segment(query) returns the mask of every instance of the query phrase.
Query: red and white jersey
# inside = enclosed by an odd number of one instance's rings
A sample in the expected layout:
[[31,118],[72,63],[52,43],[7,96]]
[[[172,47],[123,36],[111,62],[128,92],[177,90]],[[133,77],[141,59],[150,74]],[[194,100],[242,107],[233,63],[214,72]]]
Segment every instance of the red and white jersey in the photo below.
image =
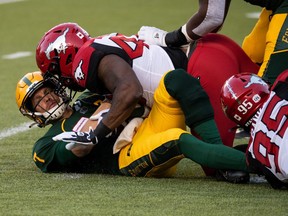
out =
[[[287,96],[288,91],[286,89],[286,94],[285,99],[278,96],[280,95],[274,91],[271,91],[269,98],[264,104],[263,106],[256,115],[256,116],[253,120],[250,140],[248,150],[251,154],[253,158],[257,160],[264,166],[269,170],[280,180],[287,183],[288,181],[288,132],[287,128],[288,124],[287,116],[288,112],[288,100],[287,102],[288,94]],[[280,94],[284,94],[283,93],[282,89],[281,92]],[[286,87],[288,86],[286,83]]]
[[[147,105],[151,106],[153,102],[153,96],[155,89],[156,89],[163,74],[171,70],[175,69],[175,62],[180,63],[180,67],[186,69],[185,61],[187,63],[186,54],[179,49],[170,53],[164,50],[166,49],[159,46],[146,44],[135,36],[128,37],[117,33],[111,33],[113,34],[105,35],[100,37],[94,38],[87,42],[80,48],[75,57],[72,68],[73,76],[79,85],[92,91],[98,91],[104,88],[97,76],[98,66],[101,60],[105,55],[114,54],[119,56],[125,60],[131,66],[143,87],[144,93],[144,97],[147,101]],[[181,65],[183,61],[183,66]]]

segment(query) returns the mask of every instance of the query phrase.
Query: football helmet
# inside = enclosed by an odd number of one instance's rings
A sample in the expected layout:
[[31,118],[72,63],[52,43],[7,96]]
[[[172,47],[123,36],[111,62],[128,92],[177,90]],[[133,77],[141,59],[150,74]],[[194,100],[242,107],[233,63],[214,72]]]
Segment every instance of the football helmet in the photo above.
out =
[[89,34],[81,27],[75,23],[63,23],[54,27],[44,34],[36,48],[36,61],[39,68],[44,74],[48,71],[55,75],[56,74],[64,85],[71,87],[75,90],[79,90],[75,88],[76,82],[74,82],[72,72],[72,63],[75,56],[77,52],[84,43],[90,39]]
[[[40,127],[44,127],[53,121],[59,119],[63,115],[70,100],[67,93],[66,94],[66,89],[62,87],[59,90],[59,85],[56,80],[47,79],[49,80],[44,80],[42,75],[40,71],[28,73],[18,81],[16,88],[16,102],[18,106],[20,112],[25,116],[34,121]],[[46,95],[33,107],[31,100],[35,92],[42,87],[50,87],[55,93],[59,98],[59,102],[52,108],[42,113],[35,111],[35,108]]]
[[227,117],[242,127],[249,128],[253,117],[259,109],[268,98],[270,93],[269,86],[262,78],[254,74],[250,73],[242,73],[231,76],[224,84],[221,90],[220,98],[221,102],[222,108]]

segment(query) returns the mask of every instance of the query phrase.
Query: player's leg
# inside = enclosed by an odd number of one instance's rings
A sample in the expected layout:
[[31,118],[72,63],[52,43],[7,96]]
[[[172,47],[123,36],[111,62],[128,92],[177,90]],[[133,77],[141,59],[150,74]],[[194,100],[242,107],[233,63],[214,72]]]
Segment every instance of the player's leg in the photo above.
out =
[[[183,124],[185,120],[187,124],[200,126],[201,125],[211,124],[211,110],[213,112],[211,107],[202,112],[197,109],[202,106],[206,107],[206,103],[210,101],[201,90],[201,87],[196,79],[192,77],[182,70],[176,70],[166,74],[162,80],[155,92],[154,98],[155,102],[149,115],[144,121],[134,137],[132,143],[121,150],[119,160],[119,166],[122,173],[126,175],[143,176],[169,176],[177,163],[182,159],[184,154],[189,158],[201,164],[208,164],[214,167],[225,167],[231,169],[236,169],[234,161],[223,161],[222,158],[225,160],[228,158],[221,156],[222,147],[232,150],[232,152],[225,152],[234,159],[238,157],[233,155],[235,150],[229,148],[221,145],[221,141],[218,133],[216,133],[217,140],[219,140],[219,145],[209,144],[199,140],[190,134],[188,139],[182,139],[183,152],[179,151],[178,143],[180,143],[179,139],[181,135],[188,132],[178,128],[183,128]],[[217,146],[221,146],[216,158],[207,156],[217,150],[215,147],[211,150],[205,146],[201,156],[197,155],[200,151],[202,144]],[[182,93],[184,87],[188,85],[188,87],[195,90]],[[170,85],[175,82],[185,84],[183,85]],[[214,123],[212,128],[217,131],[217,129]],[[209,127],[208,133],[214,131]],[[181,108],[184,109],[185,119]],[[208,161],[210,157],[214,161]],[[201,102],[197,104],[198,98]],[[197,150],[193,150],[193,145]],[[242,163],[242,159],[237,162]]]
[[248,169],[246,164],[246,160],[245,153],[230,147],[223,145],[215,145],[208,143],[204,142],[189,134],[182,134],[179,140],[179,144],[180,150],[184,155],[186,157],[204,166],[220,169],[227,169],[247,171],[248,173]]
[[184,156],[179,150],[175,141],[178,140],[181,134],[186,132],[185,118],[178,102],[172,97],[167,92],[162,78],[159,85],[154,94],[154,103],[148,117],[146,118],[138,129],[133,139],[131,144],[122,148],[119,157],[119,169],[124,175],[133,176],[150,176],[165,177],[172,176],[176,170],[176,165]]
[[[127,176],[165,177],[173,175],[175,166],[179,161],[185,157],[188,158],[201,165],[208,166],[218,169],[240,170],[247,171],[245,153],[223,145],[210,144],[198,139],[192,135],[180,129],[176,128],[147,136],[137,132],[138,136],[134,137],[132,143],[121,150],[119,157],[119,168],[122,173]],[[148,121],[145,121],[141,127],[150,130]]]
[[209,100],[208,96],[201,86],[199,80],[191,76],[185,71],[181,69],[177,69],[168,73],[164,76],[163,82],[160,82],[160,88],[164,83],[164,87],[158,89],[162,96],[165,93],[167,96],[164,98],[172,98],[178,102],[180,107],[183,112],[185,117],[185,121],[186,125],[190,127],[191,131],[195,132],[202,139],[206,142],[211,143],[221,144],[222,142],[217,128],[214,119],[214,115],[212,107]]
[[[162,78],[157,88],[154,93],[154,102],[150,115],[153,120],[151,123],[152,128],[151,133],[160,132],[172,128],[181,128],[185,131],[186,125],[198,133],[204,141],[211,143],[221,143],[221,140],[213,118],[214,116],[212,108],[208,97],[197,79],[191,76],[183,69],[176,69],[165,74]],[[205,129],[204,126],[201,130],[197,127],[204,122],[210,128]]]
[[178,142],[177,141],[182,133],[187,133],[183,130],[174,128],[162,132],[156,133],[149,133],[152,129],[149,119],[150,115],[142,124],[136,134],[133,138],[132,143],[126,146],[120,151],[119,160],[119,166],[120,172],[127,176],[134,176],[157,177],[171,177],[175,173],[176,169],[176,164],[185,156],[179,151]]
[[[200,105],[203,111],[202,105],[205,107],[205,101],[209,103],[208,97],[200,93],[201,89],[198,81],[189,75],[183,70],[177,70],[166,73],[165,78],[162,78],[159,85],[154,94],[154,103],[148,117],[144,121],[133,138],[133,143],[121,150],[119,160],[119,165],[121,172],[127,175],[147,176],[149,172],[149,175],[171,175],[171,168],[184,156],[182,154],[176,151],[176,155],[173,156],[175,150],[172,151],[173,155],[169,155],[169,149],[172,149],[175,144],[175,140],[178,140],[181,134],[185,132],[186,127],[185,122],[190,125],[195,124],[200,126],[200,122],[204,123],[207,118],[213,118],[213,113],[212,109],[208,107],[208,111],[204,111],[202,112],[198,110]],[[154,151],[157,148],[156,152],[167,151],[169,156],[169,163],[163,163],[162,170],[157,172],[150,172],[155,164],[155,162],[151,162],[150,152]],[[167,90],[167,87],[171,91],[175,90],[176,94],[182,95],[183,88],[194,89],[190,91],[184,91],[182,96],[175,98],[171,96]],[[204,98],[196,106],[198,94]],[[214,130],[209,129],[209,135],[218,130],[217,129],[214,122]],[[170,84],[175,82],[181,84],[174,88],[172,84]],[[221,144],[221,141],[218,133],[216,132],[216,138]],[[185,110],[184,115],[182,110]]]

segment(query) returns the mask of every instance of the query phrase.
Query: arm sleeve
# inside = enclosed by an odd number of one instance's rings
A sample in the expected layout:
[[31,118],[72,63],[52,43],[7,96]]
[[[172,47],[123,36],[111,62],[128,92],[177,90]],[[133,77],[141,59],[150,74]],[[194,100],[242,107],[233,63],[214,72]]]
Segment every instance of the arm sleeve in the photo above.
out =
[[[226,1],[220,0],[209,0],[207,6],[206,14],[203,18],[198,21],[198,25],[195,26],[191,31],[195,34],[202,37],[208,33],[212,32],[215,29],[222,25],[224,21],[226,12],[225,11],[226,5]],[[188,21],[186,28],[187,33],[189,34],[190,26]]]

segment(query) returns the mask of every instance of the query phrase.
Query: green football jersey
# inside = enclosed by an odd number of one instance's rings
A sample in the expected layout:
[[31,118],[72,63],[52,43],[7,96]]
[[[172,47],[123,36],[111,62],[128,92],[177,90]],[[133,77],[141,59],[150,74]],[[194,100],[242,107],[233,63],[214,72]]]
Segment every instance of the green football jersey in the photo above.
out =
[[73,106],[73,114],[67,119],[54,123],[45,135],[36,142],[33,148],[32,156],[33,160],[39,169],[43,172],[70,172],[93,173],[120,174],[118,167],[118,154],[113,154],[112,151],[113,146],[121,130],[118,131],[118,134],[114,134],[108,138],[106,138],[100,143],[95,146],[89,155],[81,158],[74,155],[71,151],[66,149],[66,142],[58,141],[53,141],[51,138],[65,131],[72,131],[75,126],[84,118],[89,118],[96,110],[100,106],[94,104],[95,101],[102,100],[103,96],[96,95],[89,92],[86,92],[80,96]]

